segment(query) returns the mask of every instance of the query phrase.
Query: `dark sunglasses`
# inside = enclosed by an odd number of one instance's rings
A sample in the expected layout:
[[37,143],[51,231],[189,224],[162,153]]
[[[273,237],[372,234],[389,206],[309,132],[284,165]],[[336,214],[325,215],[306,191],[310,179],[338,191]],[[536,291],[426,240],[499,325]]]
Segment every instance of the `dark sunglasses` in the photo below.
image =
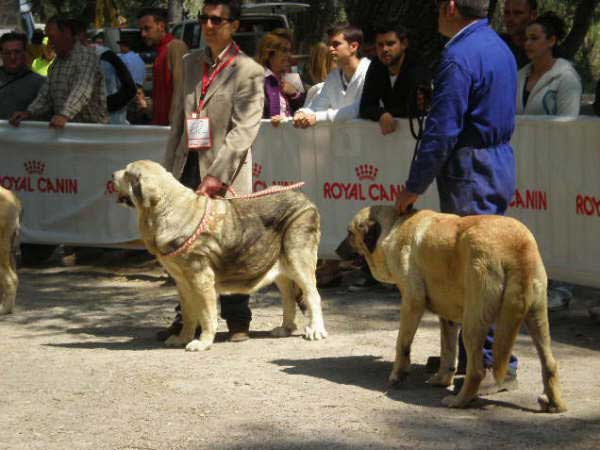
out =
[[232,22],[234,20],[230,18],[223,18],[218,16],[210,15],[212,16],[206,15],[198,15],[198,20],[202,25],[206,25],[210,19],[211,24],[216,26],[220,26],[224,21],[228,22]]

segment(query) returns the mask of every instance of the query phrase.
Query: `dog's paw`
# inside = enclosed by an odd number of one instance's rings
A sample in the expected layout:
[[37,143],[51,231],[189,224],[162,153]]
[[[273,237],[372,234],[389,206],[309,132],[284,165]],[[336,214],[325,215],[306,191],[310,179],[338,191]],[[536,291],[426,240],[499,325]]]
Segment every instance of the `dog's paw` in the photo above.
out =
[[538,404],[540,405],[542,412],[553,413],[559,413],[566,412],[567,408],[565,404],[561,402],[557,404],[551,403],[546,395],[541,395],[538,399]]
[[197,352],[207,350],[211,347],[211,343],[207,342],[196,339],[190,342],[186,345],[185,350],[191,352]]
[[3,305],[1,305],[0,308],[0,316],[7,315],[12,313],[12,310],[8,308]]
[[165,345],[168,347],[181,347],[187,344],[190,340],[182,338],[181,336],[177,335],[172,335],[165,341]]
[[388,383],[391,388],[397,388],[401,386],[406,380],[408,378],[409,372],[407,371],[392,371],[392,372],[388,378]]
[[312,341],[324,339],[328,336],[328,334],[324,327],[325,326],[319,326],[315,327],[307,326],[305,329],[305,339]]
[[442,399],[442,404],[450,408],[464,408],[471,402],[462,400],[459,395],[449,395],[451,396],[447,396]]
[[430,377],[427,383],[437,387],[447,387],[451,385],[454,377],[454,371],[450,372],[445,372],[443,373],[439,372],[434,375]]
[[274,328],[271,332],[270,332],[273,337],[279,338],[283,338],[290,337],[295,329],[297,329],[295,327],[292,329],[282,326]]

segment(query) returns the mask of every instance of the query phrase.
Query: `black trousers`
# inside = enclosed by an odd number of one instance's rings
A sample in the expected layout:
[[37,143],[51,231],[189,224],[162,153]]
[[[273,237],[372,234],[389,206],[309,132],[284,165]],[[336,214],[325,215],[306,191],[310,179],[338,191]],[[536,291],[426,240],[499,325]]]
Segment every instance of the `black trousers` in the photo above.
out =
[[[221,317],[226,320],[241,323],[250,323],[252,315],[249,305],[249,296],[241,294],[221,295],[219,299],[221,307]],[[195,190],[200,185],[201,179],[199,171],[198,152],[192,150],[188,155],[180,181],[187,187]]]

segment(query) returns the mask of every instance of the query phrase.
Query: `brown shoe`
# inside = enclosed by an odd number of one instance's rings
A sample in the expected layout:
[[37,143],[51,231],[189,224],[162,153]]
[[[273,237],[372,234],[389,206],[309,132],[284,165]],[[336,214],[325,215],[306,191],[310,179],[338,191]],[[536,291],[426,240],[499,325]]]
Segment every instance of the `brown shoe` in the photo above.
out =
[[227,324],[229,332],[229,341],[237,343],[245,341],[250,339],[249,332],[249,323],[244,322],[232,321],[227,321]]

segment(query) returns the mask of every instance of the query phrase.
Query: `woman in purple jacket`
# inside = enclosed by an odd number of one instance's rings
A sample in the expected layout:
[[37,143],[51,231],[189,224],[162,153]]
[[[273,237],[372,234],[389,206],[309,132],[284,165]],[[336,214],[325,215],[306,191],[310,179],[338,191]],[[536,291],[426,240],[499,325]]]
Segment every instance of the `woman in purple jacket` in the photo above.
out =
[[285,75],[289,72],[292,52],[292,35],[287,29],[275,29],[264,36],[259,44],[257,61],[265,67],[265,81],[264,86],[265,98],[263,118],[271,119],[272,125],[277,126],[286,117],[292,116],[304,103],[305,93],[284,79]]

